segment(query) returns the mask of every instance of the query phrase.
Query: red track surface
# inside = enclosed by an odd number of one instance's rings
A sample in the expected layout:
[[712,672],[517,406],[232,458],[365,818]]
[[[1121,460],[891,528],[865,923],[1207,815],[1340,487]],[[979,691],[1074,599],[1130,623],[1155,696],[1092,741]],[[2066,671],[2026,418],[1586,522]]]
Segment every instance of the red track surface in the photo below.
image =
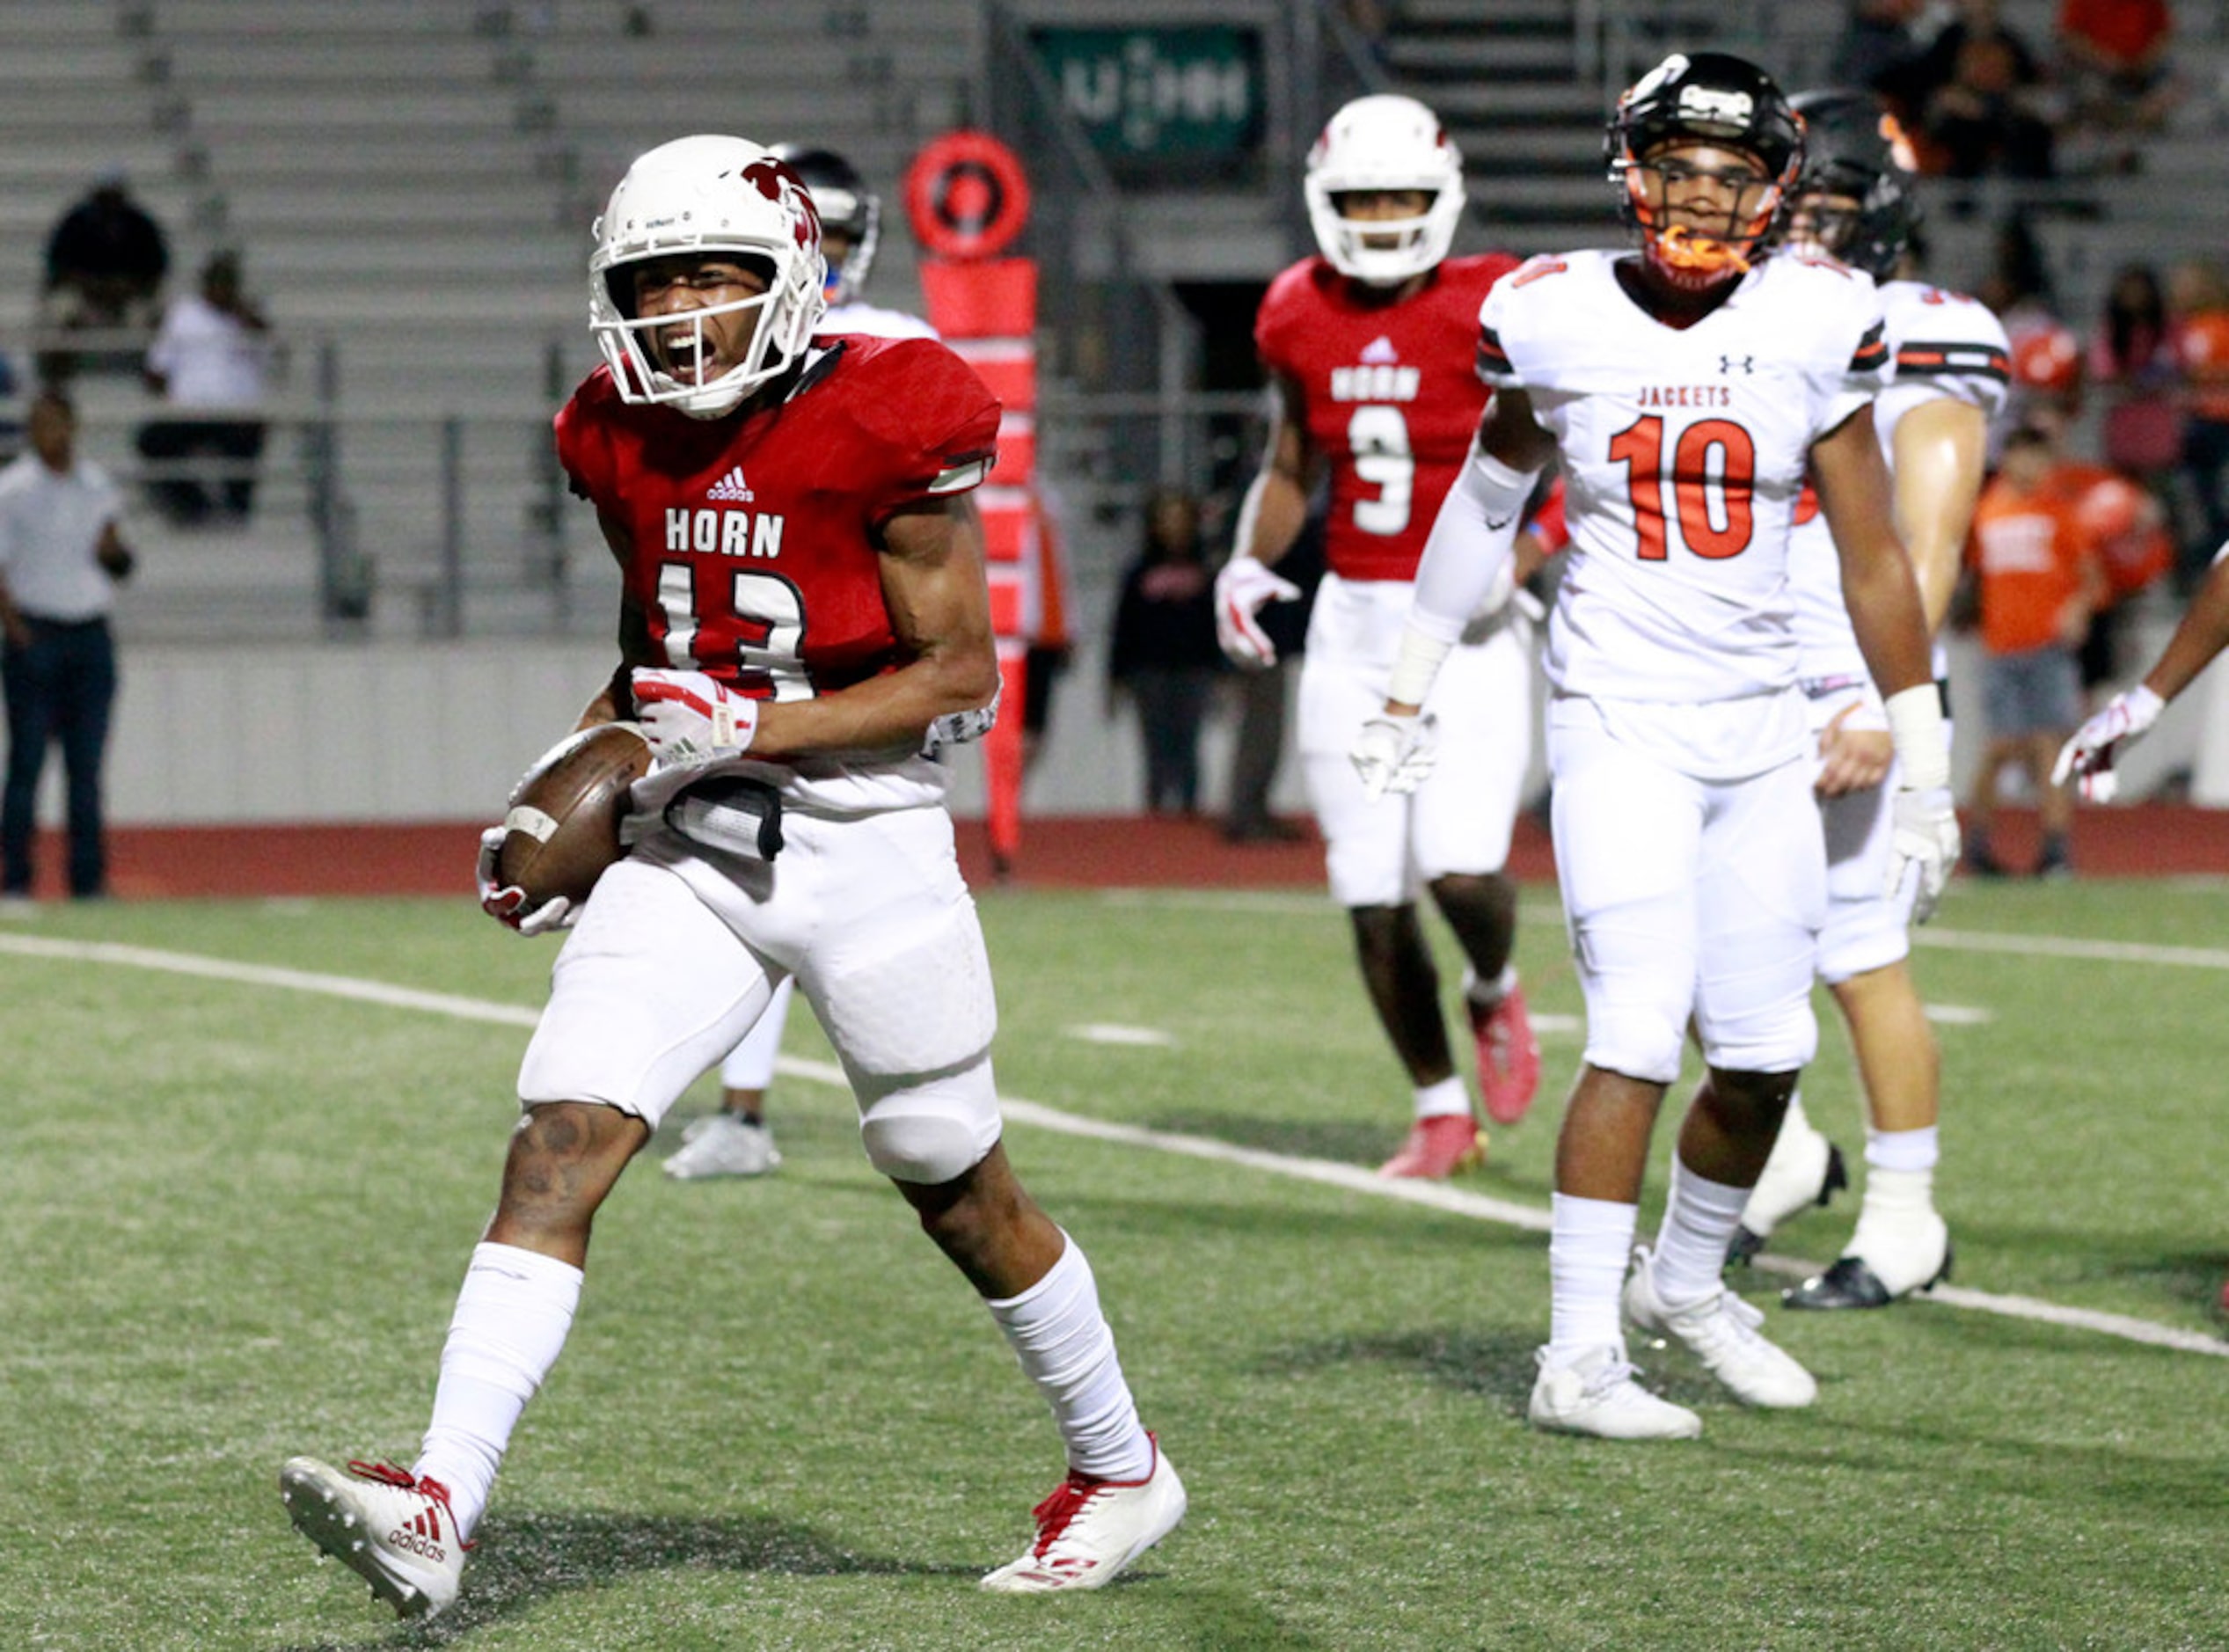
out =
[[[111,836],[112,886],[122,899],[400,894],[469,895],[479,827],[474,823],[122,828]],[[1298,842],[1231,844],[1207,821],[1110,816],[1030,820],[1010,881],[1022,888],[1158,886],[1246,888],[1321,888],[1321,849],[1312,830]],[[2079,871],[2094,876],[2229,874],[2229,811],[2150,804],[2139,808],[2085,810],[2078,815],[2072,853]],[[1527,816],[1518,822],[1510,868],[1524,881],[1551,880],[1553,865],[1544,829]],[[2033,815],[2008,813],[1997,834],[1999,852],[2013,867],[2028,865],[2035,844]],[[981,822],[960,822],[961,866],[973,884],[987,888],[992,878]],[[61,895],[62,844],[51,831],[42,836],[39,893],[50,898]]]

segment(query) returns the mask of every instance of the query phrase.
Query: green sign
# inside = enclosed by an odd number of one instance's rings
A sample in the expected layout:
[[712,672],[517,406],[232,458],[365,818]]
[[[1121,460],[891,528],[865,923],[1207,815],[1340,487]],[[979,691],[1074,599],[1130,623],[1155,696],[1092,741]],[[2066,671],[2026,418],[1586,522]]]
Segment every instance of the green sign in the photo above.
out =
[[1041,26],[1030,30],[1030,42],[1056,88],[1063,109],[1082,127],[1097,150],[1112,162],[1237,160],[1250,155],[1261,141],[1264,84],[1261,36],[1255,28],[1215,26],[1173,26],[1114,28]]

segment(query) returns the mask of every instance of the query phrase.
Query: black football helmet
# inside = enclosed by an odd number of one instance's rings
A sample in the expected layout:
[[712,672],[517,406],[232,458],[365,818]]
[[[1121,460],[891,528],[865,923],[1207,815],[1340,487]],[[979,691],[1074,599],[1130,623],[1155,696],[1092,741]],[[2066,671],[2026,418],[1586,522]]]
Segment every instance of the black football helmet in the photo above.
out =
[[844,258],[828,264],[824,289],[829,307],[849,303],[863,290],[875,254],[879,233],[881,202],[855,168],[841,154],[822,148],[785,143],[773,146],[771,153],[788,164],[801,179],[819,211],[823,237],[833,234],[849,237],[851,245]]
[[1829,254],[1881,280],[1889,279],[1917,227],[1919,208],[1905,178],[1914,169],[1909,144],[1897,123],[1868,91],[1824,88],[1795,95],[1790,104],[1804,122],[1803,159],[1791,204],[1799,208],[1807,197],[1828,195],[1851,198],[1859,203],[1854,210],[1823,211],[1809,208],[1813,240]]
[[[1701,52],[1670,55],[1623,94],[1607,128],[1605,147],[1609,179],[1619,190],[1622,216],[1642,233],[1644,252],[1659,272],[1679,286],[1710,287],[1748,268],[1750,256],[1773,229],[1797,176],[1803,151],[1803,125],[1770,75],[1747,61],[1724,53]],[[1739,191],[1721,234],[1710,234],[1665,223],[1643,178],[1659,150],[1677,143],[1706,144],[1743,151],[1755,157],[1764,171],[1760,192]]]

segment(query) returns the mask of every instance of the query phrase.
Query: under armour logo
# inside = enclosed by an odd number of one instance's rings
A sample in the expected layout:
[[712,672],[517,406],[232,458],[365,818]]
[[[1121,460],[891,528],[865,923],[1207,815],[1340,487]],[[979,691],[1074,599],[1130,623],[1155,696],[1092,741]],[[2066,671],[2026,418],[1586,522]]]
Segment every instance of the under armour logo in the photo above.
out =
[[1728,375],[1737,369],[1746,375],[1754,374],[1754,355],[1745,355],[1738,357],[1721,354],[1720,371],[1721,375]]

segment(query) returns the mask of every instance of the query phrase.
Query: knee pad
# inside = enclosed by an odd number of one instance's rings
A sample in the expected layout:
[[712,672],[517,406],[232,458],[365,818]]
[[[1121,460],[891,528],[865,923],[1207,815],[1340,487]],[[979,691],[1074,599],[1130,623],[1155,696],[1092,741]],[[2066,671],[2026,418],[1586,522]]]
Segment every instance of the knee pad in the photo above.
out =
[[1817,1026],[1808,993],[1786,1003],[1736,1017],[1701,1029],[1704,1058],[1714,1067],[1726,1071],[1770,1073],[1789,1072],[1809,1065],[1817,1051]]
[[932,1187],[955,1179],[980,1162],[998,1142],[1001,1131],[990,1064],[984,1058],[956,1072],[934,1077],[872,1096],[861,1093],[861,1137],[869,1162],[879,1173],[898,1181]]
[[1681,1065],[1685,1029],[1678,1022],[1641,1005],[1597,1005],[1589,1003],[1584,1060],[1590,1065],[1641,1080],[1670,1085],[1677,1079]]

